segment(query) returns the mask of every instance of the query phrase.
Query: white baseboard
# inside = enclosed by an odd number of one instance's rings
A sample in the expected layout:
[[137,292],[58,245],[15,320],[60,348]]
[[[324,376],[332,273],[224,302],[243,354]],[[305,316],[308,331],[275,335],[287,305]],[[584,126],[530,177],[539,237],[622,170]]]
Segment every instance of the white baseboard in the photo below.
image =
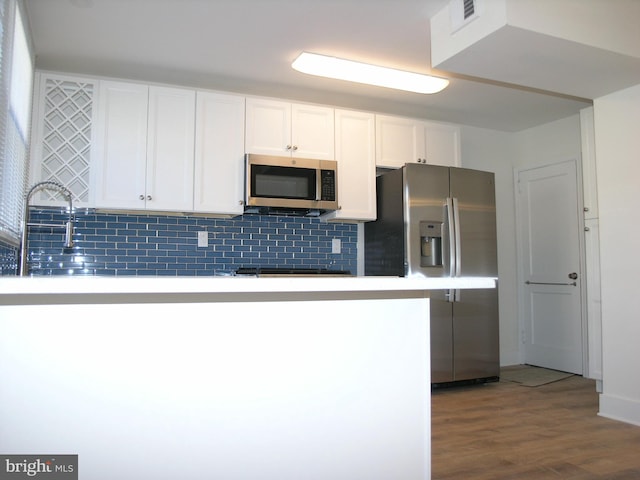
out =
[[605,394],[601,394],[599,401],[599,410],[598,415],[608,418],[639,426],[640,426],[640,400],[618,397]]

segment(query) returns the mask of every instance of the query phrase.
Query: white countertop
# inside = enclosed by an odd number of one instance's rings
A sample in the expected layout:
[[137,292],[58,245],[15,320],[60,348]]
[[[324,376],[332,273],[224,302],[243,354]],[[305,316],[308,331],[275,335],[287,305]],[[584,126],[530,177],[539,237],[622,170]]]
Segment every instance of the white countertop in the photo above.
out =
[[130,294],[247,293],[318,292],[402,292],[447,289],[463,289],[496,288],[497,279],[493,277],[428,278],[376,277],[271,277],[267,278],[243,277],[95,277],[88,276],[73,277],[0,277],[0,305],[3,297],[19,295],[67,295],[90,294]]

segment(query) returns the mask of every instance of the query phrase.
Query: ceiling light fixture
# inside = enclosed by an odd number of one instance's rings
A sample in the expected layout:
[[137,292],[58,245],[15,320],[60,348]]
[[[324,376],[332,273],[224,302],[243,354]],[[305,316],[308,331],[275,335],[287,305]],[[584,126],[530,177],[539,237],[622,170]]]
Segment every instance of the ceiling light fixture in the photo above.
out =
[[303,52],[293,61],[292,66],[295,70],[308,74],[378,86],[425,94],[432,94],[441,91],[449,84],[449,80],[437,77],[352,61],[335,57],[321,55],[307,52]]

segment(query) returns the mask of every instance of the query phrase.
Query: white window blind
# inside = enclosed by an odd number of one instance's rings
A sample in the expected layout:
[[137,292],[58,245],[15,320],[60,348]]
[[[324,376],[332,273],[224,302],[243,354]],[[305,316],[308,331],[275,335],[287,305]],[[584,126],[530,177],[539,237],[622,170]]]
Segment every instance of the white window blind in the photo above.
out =
[[0,0],[0,183],[0,238],[9,243],[17,245],[19,241],[23,201],[28,173],[28,152],[33,73],[33,59],[19,6],[17,0]]

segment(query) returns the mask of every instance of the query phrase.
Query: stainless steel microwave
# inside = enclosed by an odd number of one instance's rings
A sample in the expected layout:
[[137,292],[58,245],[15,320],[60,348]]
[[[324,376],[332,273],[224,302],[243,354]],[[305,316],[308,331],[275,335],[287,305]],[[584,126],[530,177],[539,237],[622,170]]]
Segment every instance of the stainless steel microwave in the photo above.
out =
[[246,190],[246,207],[261,207],[277,209],[290,209],[327,211],[338,209],[337,188],[337,162],[333,161],[251,154],[247,154],[245,158]]

